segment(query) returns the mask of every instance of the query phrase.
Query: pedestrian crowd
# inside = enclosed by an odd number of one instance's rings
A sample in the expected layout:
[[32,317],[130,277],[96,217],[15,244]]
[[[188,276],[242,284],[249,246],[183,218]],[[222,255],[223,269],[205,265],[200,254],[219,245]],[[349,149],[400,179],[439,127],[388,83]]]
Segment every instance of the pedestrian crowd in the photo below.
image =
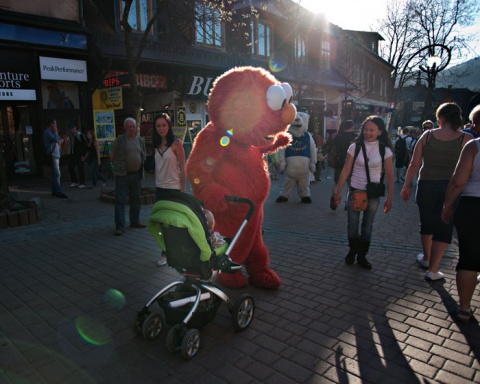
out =
[[[480,104],[469,114],[470,123],[464,127],[461,108],[456,103],[444,103],[436,109],[436,126],[432,120],[423,121],[421,129],[402,128],[392,144],[382,117],[373,115],[364,120],[357,135],[352,119],[341,121],[337,135],[325,142],[316,138],[317,169],[310,181],[321,181],[319,168],[327,163],[334,172],[334,184],[329,204],[332,210],[336,210],[344,198],[347,215],[346,231],[349,249],[344,262],[349,265],[356,263],[367,271],[373,267],[366,257],[373,237],[373,223],[383,196],[383,214],[391,212],[395,183],[404,182],[399,196],[407,203],[413,197],[418,207],[421,251],[416,257],[418,264],[425,269],[425,280],[430,281],[442,280],[445,275],[438,269],[447,246],[452,242],[454,227],[458,236],[459,258],[456,268],[456,284],[459,296],[458,320],[467,322],[474,316],[470,305],[476,284],[480,282],[480,259],[475,242],[476,220],[480,212]],[[182,140],[174,136],[171,118],[164,113],[155,117],[152,133],[152,152],[147,154],[144,138],[137,135],[137,123],[132,117],[124,120],[125,133],[113,140],[110,156],[115,182],[115,236],[121,236],[125,229],[125,206],[129,203],[129,223],[131,228],[144,228],[145,224],[139,222],[141,185],[146,167],[155,174],[156,201],[171,190],[186,192],[185,153]],[[67,142],[70,147],[69,170],[72,187],[85,188],[84,161],[88,162],[93,188],[100,179],[104,184],[107,179],[99,172],[101,161],[99,149],[93,131],[88,131],[85,137],[73,124]],[[55,119],[50,119],[44,132],[45,154],[50,159],[52,176],[52,196],[67,198],[60,185],[60,146],[65,144],[58,132]],[[273,154],[266,158],[272,180],[277,180],[279,172],[278,158]],[[163,255],[156,265],[165,266],[167,262]]]

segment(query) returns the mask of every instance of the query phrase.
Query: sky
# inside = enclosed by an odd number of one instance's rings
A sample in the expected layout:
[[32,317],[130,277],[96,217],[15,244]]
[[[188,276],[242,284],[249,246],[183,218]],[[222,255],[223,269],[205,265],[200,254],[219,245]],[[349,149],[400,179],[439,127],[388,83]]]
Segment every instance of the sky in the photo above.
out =
[[[378,20],[383,18],[386,12],[386,6],[387,0],[368,0],[368,7],[367,2],[355,0],[335,0],[331,1],[321,0],[297,0],[304,7],[315,13],[324,13],[329,21],[344,29],[359,30],[367,31],[376,30],[375,26],[378,25]],[[464,29],[463,33],[476,34],[476,42],[471,44],[472,48],[476,54],[470,54],[469,59],[480,55],[480,15],[479,13],[473,26]]]

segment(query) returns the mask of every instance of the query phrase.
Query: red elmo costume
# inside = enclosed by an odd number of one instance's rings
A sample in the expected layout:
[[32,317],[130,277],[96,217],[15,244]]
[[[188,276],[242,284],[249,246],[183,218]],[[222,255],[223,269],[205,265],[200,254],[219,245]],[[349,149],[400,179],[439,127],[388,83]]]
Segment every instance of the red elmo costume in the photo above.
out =
[[[226,202],[225,196],[236,196],[250,199],[254,203],[255,210],[244,229],[231,255],[232,260],[246,266],[250,283],[261,288],[275,288],[281,285],[280,277],[269,268],[269,255],[262,236],[263,205],[269,193],[270,183],[269,172],[263,156],[289,144],[291,137],[286,131],[296,114],[295,106],[290,103],[292,95],[290,86],[285,83],[281,84],[267,70],[250,67],[239,67],[228,71],[216,79],[210,93],[207,105],[210,121],[196,138],[186,166],[187,175],[192,186],[194,196],[204,203],[205,207],[214,213],[216,223],[214,229],[226,237],[233,238],[245,218],[248,208],[246,204]],[[247,285],[247,280],[240,270],[233,274],[219,274],[218,279],[222,285],[232,288],[239,288]]]

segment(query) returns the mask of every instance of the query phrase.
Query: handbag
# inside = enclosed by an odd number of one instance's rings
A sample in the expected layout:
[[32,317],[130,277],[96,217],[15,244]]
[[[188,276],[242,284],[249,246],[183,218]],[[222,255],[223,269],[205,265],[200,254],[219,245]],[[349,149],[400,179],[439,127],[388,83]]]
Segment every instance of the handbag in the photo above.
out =
[[350,192],[352,195],[352,206],[353,210],[358,211],[364,211],[367,209],[368,205],[368,200],[367,191],[361,190],[351,190]]
[[[366,151],[364,145],[364,143],[362,143],[362,149],[365,163],[365,167],[367,179],[367,188],[366,193],[369,199],[370,198],[377,198],[385,196],[385,186],[383,183],[383,173],[381,177],[380,183],[372,183],[370,180],[368,161],[368,160],[366,156]],[[382,168],[383,166],[383,157],[382,155]]]

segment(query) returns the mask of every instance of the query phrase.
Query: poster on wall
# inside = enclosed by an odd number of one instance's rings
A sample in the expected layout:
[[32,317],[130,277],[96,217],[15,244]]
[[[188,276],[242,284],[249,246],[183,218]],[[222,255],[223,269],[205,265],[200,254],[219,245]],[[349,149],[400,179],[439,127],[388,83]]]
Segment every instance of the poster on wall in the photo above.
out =
[[94,110],[94,124],[95,136],[97,140],[115,140],[115,121],[114,110]]
[[53,81],[42,81],[41,87],[42,91],[43,109],[79,109],[80,107],[78,91],[78,87],[77,83]]
[[111,87],[113,88],[102,89],[98,89],[93,92],[92,97],[92,104],[94,109],[123,109],[123,98],[122,87]]

